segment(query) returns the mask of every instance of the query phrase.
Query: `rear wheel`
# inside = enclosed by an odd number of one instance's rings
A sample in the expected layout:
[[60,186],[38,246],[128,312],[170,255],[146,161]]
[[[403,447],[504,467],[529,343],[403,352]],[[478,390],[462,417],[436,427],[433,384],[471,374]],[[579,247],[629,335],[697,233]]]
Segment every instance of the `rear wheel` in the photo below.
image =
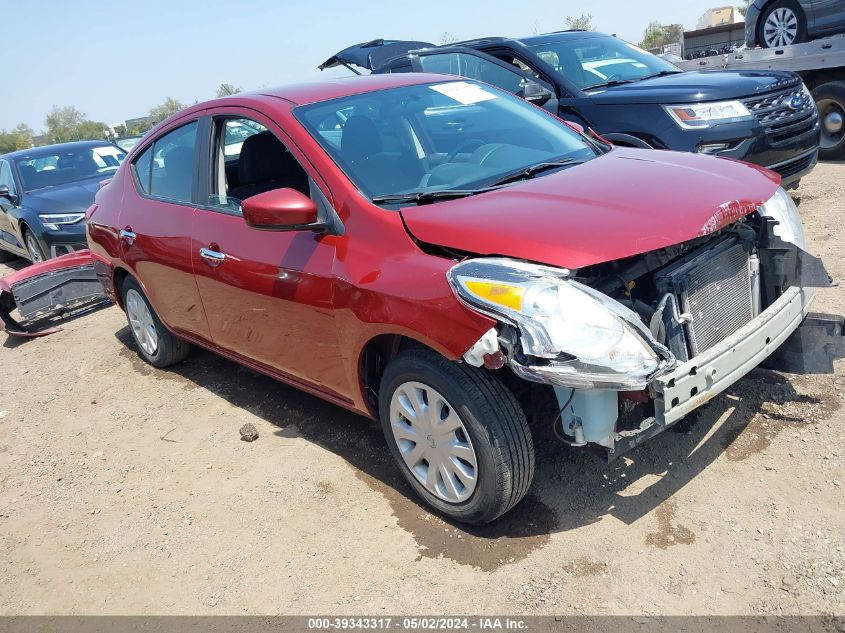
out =
[[828,82],[817,87],[811,92],[819,111],[821,126],[821,138],[819,152],[819,157],[823,160],[840,160],[845,158],[845,82]]
[[184,360],[190,350],[189,344],[185,341],[176,337],[169,332],[156,314],[139,285],[133,278],[126,278],[121,289],[123,304],[131,332],[140,354],[151,365],[161,368],[169,366]]
[[522,410],[511,392],[489,372],[449,361],[430,350],[414,349],[402,353],[387,367],[380,388],[379,399],[380,417],[387,443],[404,476],[420,497],[430,506],[447,517],[466,523],[485,524],[504,514],[518,503],[528,490],[534,472],[534,454],[531,433]]
[[759,41],[760,45],[766,48],[782,47],[803,42],[807,39],[805,14],[798,4],[792,0],[777,0],[766,9],[760,19]]
[[46,257],[42,250],[40,245],[37,239],[30,229],[26,229],[24,233],[24,242],[30,259],[33,263],[37,263],[45,261]]

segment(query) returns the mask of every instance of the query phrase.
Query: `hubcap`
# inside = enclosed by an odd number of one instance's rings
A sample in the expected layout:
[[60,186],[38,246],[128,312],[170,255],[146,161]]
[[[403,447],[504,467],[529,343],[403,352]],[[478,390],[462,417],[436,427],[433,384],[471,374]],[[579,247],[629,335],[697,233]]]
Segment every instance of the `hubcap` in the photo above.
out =
[[464,501],[471,496],[476,486],[478,473],[476,455],[468,433],[459,415],[447,400],[438,392],[429,386],[418,382],[406,382],[397,388],[392,397],[390,407],[390,424],[392,433],[405,464],[413,475],[428,491],[444,501],[455,503]]
[[36,239],[31,233],[27,232],[26,237],[26,245],[32,261],[35,263],[43,262],[44,258]]
[[773,11],[766,20],[764,26],[764,38],[766,43],[769,47],[784,46],[792,44],[796,39],[798,31],[798,19],[795,13],[790,9],[785,7],[781,7]]
[[820,99],[817,104],[822,123],[821,147],[825,149],[832,149],[842,144],[845,139],[845,109],[842,104],[831,99]]
[[146,303],[138,292],[133,289],[129,289],[126,296],[126,310],[129,322],[136,342],[146,354],[152,356],[156,353],[158,340],[156,327],[149,309]]

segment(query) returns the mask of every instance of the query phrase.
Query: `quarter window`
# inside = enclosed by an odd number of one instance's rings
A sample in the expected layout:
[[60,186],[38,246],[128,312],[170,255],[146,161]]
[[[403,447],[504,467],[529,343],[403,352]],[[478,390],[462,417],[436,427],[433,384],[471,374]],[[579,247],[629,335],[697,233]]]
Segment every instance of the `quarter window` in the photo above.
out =
[[195,150],[198,122],[194,121],[172,131],[159,138],[136,159],[133,166],[140,191],[150,196],[183,203],[192,203]]

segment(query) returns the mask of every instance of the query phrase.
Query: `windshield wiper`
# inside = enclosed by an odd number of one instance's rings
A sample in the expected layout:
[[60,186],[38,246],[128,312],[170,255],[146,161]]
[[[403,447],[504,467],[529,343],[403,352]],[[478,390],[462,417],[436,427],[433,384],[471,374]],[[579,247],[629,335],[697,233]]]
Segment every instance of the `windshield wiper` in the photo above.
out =
[[489,184],[490,187],[500,186],[514,181],[531,179],[539,173],[558,167],[567,166],[584,162],[583,160],[579,160],[568,158],[555,161],[550,161],[538,163],[504,175]]
[[610,87],[626,84],[633,83],[640,80],[639,78],[635,79],[614,80],[599,84],[598,84],[581,89],[585,91],[591,90],[599,88]]
[[657,73],[652,74],[644,76],[638,79],[640,81],[660,77],[677,74],[683,72],[679,70],[664,70]]
[[485,188],[460,190],[456,189],[452,189],[428,191],[420,191],[378,196],[372,198],[373,204],[385,204],[409,202],[419,204],[433,203],[439,200],[455,199],[467,197],[492,190],[498,187],[483,187]]

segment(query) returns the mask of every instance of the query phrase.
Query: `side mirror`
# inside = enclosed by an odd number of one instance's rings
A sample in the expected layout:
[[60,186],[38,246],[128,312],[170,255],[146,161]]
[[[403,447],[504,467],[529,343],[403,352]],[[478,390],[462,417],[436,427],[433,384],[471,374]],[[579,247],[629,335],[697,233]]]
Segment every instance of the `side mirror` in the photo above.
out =
[[8,200],[12,204],[14,205],[18,203],[19,198],[15,195],[11,193],[7,185],[0,185],[0,198],[4,198]]
[[530,80],[526,80],[521,92],[522,92],[522,98],[536,105],[541,106],[554,97],[553,93],[536,81]]
[[242,214],[247,225],[255,229],[273,231],[316,230],[321,230],[325,226],[319,221],[317,206],[313,200],[298,191],[288,188],[283,188],[265,192],[248,198],[241,203]]

